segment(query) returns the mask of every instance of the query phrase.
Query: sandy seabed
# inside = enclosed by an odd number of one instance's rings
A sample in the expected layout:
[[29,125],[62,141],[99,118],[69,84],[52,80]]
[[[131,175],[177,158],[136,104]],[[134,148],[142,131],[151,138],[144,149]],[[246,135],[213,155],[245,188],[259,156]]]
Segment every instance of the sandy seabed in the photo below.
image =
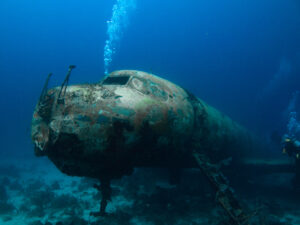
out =
[[[107,207],[108,216],[96,217],[90,216],[91,212],[98,211],[101,195],[93,186],[99,181],[93,179],[72,177],[63,174],[46,158],[25,157],[19,158],[1,158],[0,162],[0,224],[15,225],[82,225],[86,224],[117,225],[198,225],[206,224],[217,225],[231,224],[223,209],[218,205],[215,199],[215,194],[210,186],[197,169],[183,171],[181,184],[174,186],[168,184],[167,171],[160,169],[136,169],[132,175],[112,182],[112,198]],[[232,185],[249,215],[253,215],[250,220],[251,224],[264,225],[300,225],[300,194],[294,193],[290,183],[291,176],[278,174],[266,177],[260,177],[240,182],[234,181]]]

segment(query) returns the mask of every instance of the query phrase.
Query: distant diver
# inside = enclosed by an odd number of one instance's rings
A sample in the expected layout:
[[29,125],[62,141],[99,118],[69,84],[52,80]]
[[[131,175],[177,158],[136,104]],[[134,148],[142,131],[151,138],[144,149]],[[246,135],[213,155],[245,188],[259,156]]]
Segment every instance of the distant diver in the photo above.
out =
[[289,137],[288,135],[284,135],[283,137],[282,146],[283,144],[282,151],[285,155],[286,154],[294,160],[295,166],[295,175],[293,179],[293,183],[295,190],[300,192],[300,140],[298,140],[294,137]]

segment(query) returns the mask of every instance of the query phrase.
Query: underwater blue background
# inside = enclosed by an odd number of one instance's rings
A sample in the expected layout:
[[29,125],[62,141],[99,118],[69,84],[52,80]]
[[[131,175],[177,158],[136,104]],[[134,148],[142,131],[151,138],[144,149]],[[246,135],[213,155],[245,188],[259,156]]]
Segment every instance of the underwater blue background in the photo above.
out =
[[[287,110],[294,92],[300,88],[300,2],[296,0],[165,0],[137,0],[136,8],[129,16],[129,23],[125,30],[113,59],[110,71],[118,69],[136,69],[151,72],[177,83],[255,132],[267,138],[275,129],[281,134],[285,132],[285,127],[288,119]],[[70,83],[97,82],[104,77],[103,55],[107,26],[106,21],[110,19],[112,7],[115,1],[107,0],[90,0],[86,1],[72,0],[26,0],[0,0],[0,73],[1,77],[0,100],[1,112],[0,149],[1,154],[33,154],[30,136],[31,117],[48,73],[53,72],[50,86],[60,85],[63,81],[69,65],[74,63],[77,67],[71,75]]]

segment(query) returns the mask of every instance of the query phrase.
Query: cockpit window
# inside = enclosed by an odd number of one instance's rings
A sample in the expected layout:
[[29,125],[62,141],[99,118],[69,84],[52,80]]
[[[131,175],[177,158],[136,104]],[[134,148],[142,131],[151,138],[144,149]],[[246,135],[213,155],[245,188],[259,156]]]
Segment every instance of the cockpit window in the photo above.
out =
[[130,82],[130,86],[134,88],[143,94],[152,96],[152,97],[163,101],[167,101],[168,99],[168,94],[166,88],[163,88],[161,84],[155,82],[150,79],[147,80],[145,79],[133,77]]
[[131,76],[115,76],[111,77],[108,77],[104,80],[102,84],[105,85],[126,85],[130,77]]

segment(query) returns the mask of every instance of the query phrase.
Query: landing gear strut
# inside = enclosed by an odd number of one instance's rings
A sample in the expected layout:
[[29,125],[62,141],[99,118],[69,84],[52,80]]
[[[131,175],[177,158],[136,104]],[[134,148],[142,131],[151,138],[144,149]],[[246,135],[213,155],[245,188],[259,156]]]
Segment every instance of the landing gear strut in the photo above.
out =
[[100,180],[100,185],[96,184],[94,186],[97,190],[101,192],[102,198],[100,204],[100,211],[98,212],[92,212],[91,215],[94,216],[105,216],[106,214],[106,207],[109,200],[110,202],[111,198],[111,194],[112,190],[110,184],[110,179],[106,178],[102,179],[101,177]]

